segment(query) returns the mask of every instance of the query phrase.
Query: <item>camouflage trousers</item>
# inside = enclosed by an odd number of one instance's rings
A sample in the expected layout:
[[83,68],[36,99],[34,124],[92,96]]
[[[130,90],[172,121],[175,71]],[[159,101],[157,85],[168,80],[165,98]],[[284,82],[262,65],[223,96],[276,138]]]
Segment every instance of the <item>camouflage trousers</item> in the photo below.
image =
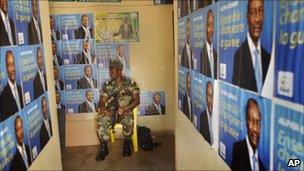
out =
[[[106,141],[110,138],[111,119],[113,119],[113,116],[103,115],[98,115],[97,118],[97,134],[98,138],[101,142]],[[131,138],[133,134],[133,130],[134,122],[132,113],[128,114],[126,114],[118,117],[116,123],[121,123],[123,127],[122,133],[124,137],[124,138],[129,139]]]

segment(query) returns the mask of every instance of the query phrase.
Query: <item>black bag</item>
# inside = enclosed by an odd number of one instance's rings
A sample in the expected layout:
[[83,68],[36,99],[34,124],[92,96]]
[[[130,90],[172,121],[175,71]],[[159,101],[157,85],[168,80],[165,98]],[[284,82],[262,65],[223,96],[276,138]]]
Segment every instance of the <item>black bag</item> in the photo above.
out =
[[145,151],[152,151],[154,146],[153,141],[152,143],[151,133],[150,135],[151,130],[148,128],[144,126],[137,126],[138,142],[140,148]]

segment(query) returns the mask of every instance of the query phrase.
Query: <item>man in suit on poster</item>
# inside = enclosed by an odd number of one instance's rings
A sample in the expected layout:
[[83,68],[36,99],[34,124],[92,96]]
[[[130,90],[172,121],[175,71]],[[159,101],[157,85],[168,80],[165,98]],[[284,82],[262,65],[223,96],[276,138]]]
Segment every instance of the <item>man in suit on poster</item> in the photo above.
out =
[[121,35],[121,39],[132,39],[133,37],[133,30],[132,26],[129,22],[129,18],[128,17],[124,17],[122,23],[119,28],[119,31],[115,33],[113,33],[113,37],[116,36]]
[[94,32],[93,28],[90,28],[89,21],[89,16],[87,14],[83,14],[81,18],[81,26],[76,29],[74,33],[75,37],[75,39],[93,39],[94,37]]
[[190,46],[190,26],[191,26],[190,22],[190,18],[188,16],[187,20],[186,33],[186,42],[184,47],[182,51],[181,62],[181,66],[186,67],[184,68],[192,69],[193,67],[193,52]]
[[56,41],[60,40],[60,32],[57,30],[56,32],[55,27],[55,20],[53,16],[50,16],[50,25],[51,39],[52,41]]
[[118,46],[117,44],[116,51],[117,49],[117,54],[115,58],[114,59],[114,60],[118,60],[119,61],[123,64],[123,68],[130,68],[128,59],[125,57],[125,53],[123,44],[119,44]]
[[0,112],[2,121],[6,120],[8,118],[13,115],[17,112],[21,110],[23,107],[22,92],[21,87],[17,84],[16,77],[16,71],[14,55],[12,51],[8,50],[5,55],[6,61],[6,68],[8,79],[7,83],[2,92],[0,96]]
[[42,150],[44,146],[45,146],[51,137],[52,135],[52,126],[51,121],[49,117],[48,107],[47,102],[45,96],[41,98],[41,106],[43,117],[42,125],[40,131],[39,135],[40,141],[40,146]]
[[270,55],[262,46],[260,38],[262,30],[264,17],[264,1],[262,0],[252,1],[254,0],[249,0],[247,8],[247,20],[249,32],[247,33],[247,37],[246,39],[235,53],[234,58],[233,74],[232,79],[232,83],[242,88],[257,92],[257,93],[261,93],[262,88],[266,77],[270,61]]
[[84,113],[97,112],[98,110],[98,108],[96,104],[93,100],[94,99],[92,90],[87,90],[85,94],[86,96],[86,101],[79,105],[78,110],[79,113]]
[[63,90],[64,90],[64,83],[60,80],[59,79],[59,72],[58,68],[54,67],[53,70],[54,68],[54,74],[55,86],[55,90],[60,90],[58,91]]
[[186,93],[184,97],[183,98],[183,106],[182,104],[183,113],[188,117],[191,122],[193,122],[192,106],[191,93],[191,81],[190,72],[187,72],[186,79]]
[[92,77],[92,67],[90,65],[86,65],[84,68],[84,72],[85,76],[79,80],[77,82],[77,89],[92,89],[97,88],[97,81],[93,78]]
[[260,136],[261,128],[261,114],[257,101],[254,99],[250,98],[247,102],[246,109],[246,120],[247,134],[246,138],[233,144],[232,165],[232,170],[258,170],[262,171],[266,169],[265,168],[262,162],[259,157],[258,150]]
[[53,62],[53,66],[59,66],[63,65],[64,62],[63,61],[62,57],[57,54],[57,46],[55,42],[53,40],[52,43],[52,48]]
[[59,91],[56,91],[55,93],[57,108],[57,110],[61,109],[61,110],[65,111],[65,106],[60,103],[61,99],[61,95],[60,95]]
[[16,44],[15,25],[13,21],[8,15],[8,4],[7,0],[0,0],[0,38],[0,46],[11,46],[16,45]]
[[201,66],[200,70],[203,75],[216,79],[217,77],[217,54],[215,50],[213,45],[214,25],[214,15],[212,10],[210,9],[207,14],[206,27],[206,34],[207,40],[205,44],[202,49],[201,54]]
[[36,51],[37,55],[36,53],[37,59],[38,71],[35,77],[33,82],[34,92],[34,99],[36,99],[41,95],[47,91],[47,83],[46,76],[44,72],[44,64],[43,62],[44,60],[42,51],[40,47],[38,47]]
[[28,170],[28,169],[31,164],[31,159],[29,146],[24,143],[24,137],[23,122],[20,116],[19,115],[15,117],[14,124],[14,129],[17,142],[17,144],[16,142],[17,148],[11,163],[10,170],[13,171],[24,171]]
[[82,50],[82,52],[77,55],[76,60],[76,64],[94,64],[95,62],[95,56],[92,52],[91,54],[91,48],[89,40],[87,40],[87,39],[83,41]]
[[31,0],[32,8],[32,15],[33,15],[29,24],[28,25],[28,37],[29,43],[30,45],[37,44],[41,44],[43,42],[41,28],[41,24],[38,17],[38,11],[39,13],[38,7],[37,0]]
[[165,106],[164,106],[160,104],[161,98],[161,94],[158,92],[157,92],[153,94],[153,104],[149,105],[146,110],[145,114],[146,116],[149,115],[156,115],[154,114],[164,115],[165,113]]
[[200,115],[200,132],[203,136],[206,141],[211,145],[213,144],[212,124],[213,116],[213,86],[211,82],[209,80],[206,84],[206,99],[207,107]]

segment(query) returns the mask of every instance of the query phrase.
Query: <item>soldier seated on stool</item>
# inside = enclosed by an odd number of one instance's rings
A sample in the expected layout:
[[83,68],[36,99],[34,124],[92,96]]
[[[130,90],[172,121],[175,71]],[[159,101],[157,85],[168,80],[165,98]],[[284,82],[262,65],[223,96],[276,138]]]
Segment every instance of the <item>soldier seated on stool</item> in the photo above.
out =
[[96,155],[96,160],[104,160],[109,153],[107,145],[107,141],[109,138],[109,128],[119,122],[123,125],[123,129],[122,133],[124,137],[123,156],[131,156],[131,139],[133,132],[133,127],[134,125],[132,112],[135,107],[139,105],[140,101],[139,96],[139,88],[136,83],[122,75],[123,66],[120,61],[114,60],[110,62],[109,72],[111,79],[104,84],[100,96],[99,106],[100,110],[97,117],[97,134],[100,141],[101,147],[101,151]]

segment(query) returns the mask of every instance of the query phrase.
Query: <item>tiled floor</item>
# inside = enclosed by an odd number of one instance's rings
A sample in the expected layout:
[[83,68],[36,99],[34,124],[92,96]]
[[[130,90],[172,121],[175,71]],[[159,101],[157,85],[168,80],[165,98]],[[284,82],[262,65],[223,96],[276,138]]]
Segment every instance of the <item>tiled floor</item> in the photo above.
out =
[[122,157],[122,150],[123,140],[118,140],[113,143],[108,143],[110,153],[104,161],[95,161],[95,155],[99,150],[99,146],[90,146],[78,147],[62,148],[62,155],[63,169],[66,170],[174,170],[174,137],[171,133],[154,138],[154,142],[162,142],[161,146],[158,147],[152,151],[144,151],[140,149],[137,153],[133,151],[131,157]]

